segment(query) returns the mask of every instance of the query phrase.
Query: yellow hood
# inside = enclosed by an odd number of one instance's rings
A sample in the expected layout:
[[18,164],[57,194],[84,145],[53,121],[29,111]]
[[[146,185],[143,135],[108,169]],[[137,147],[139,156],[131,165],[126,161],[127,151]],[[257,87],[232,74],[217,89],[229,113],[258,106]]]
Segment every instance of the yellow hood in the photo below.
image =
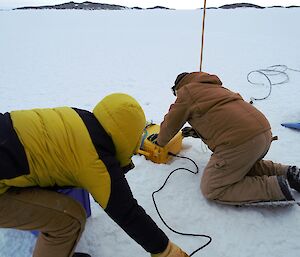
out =
[[146,122],[144,111],[136,100],[132,97],[126,94],[120,93],[114,93],[103,98],[94,108],[93,112],[95,116],[112,139],[116,149],[116,156],[120,163],[121,167],[127,166],[130,162],[132,156],[139,146],[140,139]]

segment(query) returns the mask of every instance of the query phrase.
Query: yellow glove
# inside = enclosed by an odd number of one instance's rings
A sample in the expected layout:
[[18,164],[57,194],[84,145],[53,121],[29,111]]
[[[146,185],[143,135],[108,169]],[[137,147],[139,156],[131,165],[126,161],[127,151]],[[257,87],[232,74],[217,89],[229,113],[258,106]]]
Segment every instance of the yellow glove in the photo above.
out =
[[179,247],[170,241],[169,242],[167,247],[162,253],[156,254],[151,254],[151,257],[189,257],[186,253],[182,251]]

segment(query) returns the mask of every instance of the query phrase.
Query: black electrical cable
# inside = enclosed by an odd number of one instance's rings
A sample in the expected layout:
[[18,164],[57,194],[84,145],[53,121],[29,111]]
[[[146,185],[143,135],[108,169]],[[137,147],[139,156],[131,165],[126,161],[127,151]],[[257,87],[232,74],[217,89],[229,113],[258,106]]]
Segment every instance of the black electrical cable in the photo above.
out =
[[[300,72],[300,70],[290,68],[285,65],[279,65],[273,65],[263,69],[254,70],[248,73],[247,78],[248,82],[253,85],[265,85],[265,83],[257,83],[250,79],[250,76],[256,73],[257,73],[263,76],[267,81],[269,86],[269,90],[267,95],[261,98],[259,98],[251,97],[250,101],[251,105],[255,99],[255,101],[260,100],[264,100],[269,97],[272,91],[273,84],[274,85],[280,85],[289,82],[289,76],[287,73],[288,69],[290,71]],[[276,76],[277,78],[281,76],[281,80],[278,81],[280,82],[272,82],[272,78]]]
[[210,236],[202,234],[186,233],[178,231],[175,230],[168,225],[163,218],[160,213],[157,206],[154,195],[163,189],[171,175],[175,172],[179,170],[183,170],[196,174],[199,172],[199,169],[195,161],[187,157],[183,156],[176,155],[172,153],[169,153],[169,155],[176,157],[190,160],[195,166],[196,167],[196,171],[193,171],[189,169],[185,168],[178,168],[172,171],[167,177],[165,181],[161,187],[157,190],[152,193],[152,199],[156,210],[161,220],[165,226],[173,232],[180,235],[189,236],[201,237],[208,238],[209,240],[207,243],[202,246],[198,248],[189,255],[190,257],[211,243],[212,239]]

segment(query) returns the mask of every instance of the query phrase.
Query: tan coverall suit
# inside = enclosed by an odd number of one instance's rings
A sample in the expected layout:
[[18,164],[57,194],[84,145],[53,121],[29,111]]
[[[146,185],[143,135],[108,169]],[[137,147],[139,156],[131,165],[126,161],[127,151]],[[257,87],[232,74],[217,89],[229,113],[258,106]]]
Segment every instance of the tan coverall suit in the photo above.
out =
[[231,204],[270,200],[281,200],[285,199],[275,176],[286,175],[287,166],[262,159],[268,151],[272,140],[272,135],[269,122],[262,113],[249,103],[245,102],[239,94],[222,87],[222,83],[216,75],[212,75],[202,72],[193,72],[184,76],[177,86],[177,99],[171,106],[162,123],[157,142],[160,146],[165,146],[187,121],[193,127],[203,142],[207,144],[209,148],[213,153],[204,171],[201,182],[201,190],[206,198],[224,203]]

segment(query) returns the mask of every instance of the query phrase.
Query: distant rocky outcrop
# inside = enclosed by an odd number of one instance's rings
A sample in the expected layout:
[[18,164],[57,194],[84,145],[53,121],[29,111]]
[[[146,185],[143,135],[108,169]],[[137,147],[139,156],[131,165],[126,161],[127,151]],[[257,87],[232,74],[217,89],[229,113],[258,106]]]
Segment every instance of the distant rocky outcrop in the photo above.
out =
[[[82,3],[78,3],[71,1],[71,2],[60,4],[55,5],[37,6],[29,6],[17,8],[13,9],[15,10],[19,10],[38,9],[55,9],[60,10],[67,9],[84,10],[121,10],[128,9],[143,10],[143,8],[137,7],[132,7],[132,8],[124,6],[119,5],[109,4],[95,3],[87,1]],[[171,9],[166,7],[160,6],[154,6],[156,7],[146,8],[149,9]]]
[[[73,9],[78,10],[123,10],[127,9],[138,10],[153,10],[157,9],[170,10],[174,10],[163,6],[156,6],[148,8],[134,7],[130,7],[119,5],[110,4],[96,3],[86,1],[82,3],[77,3],[72,1],[66,3],[54,5],[38,6],[29,6],[12,9],[14,10],[18,10],[39,9],[53,9],[62,10],[66,9],[71,10]],[[295,8],[300,6],[291,6],[287,7],[277,6],[263,7],[258,5],[247,3],[235,3],[233,4],[228,4],[218,7],[209,7],[206,9],[225,9],[248,8],[254,8],[258,9],[271,8]],[[204,8],[199,8],[202,9]]]
[[254,8],[258,9],[271,8],[295,8],[300,7],[300,6],[286,6],[288,7],[280,6],[276,6],[278,5],[274,6],[264,7],[258,5],[247,3],[235,3],[233,4],[228,4],[218,7],[221,9],[228,9],[245,8]]
[[137,10],[143,10],[143,8],[139,7],[132,7],[132,9]]
[[163,6],[153,6],[155,7],[146,8],[150,10],[153,9],[164,9],[168,10],[171,9]]
[[234,4],[228,4],[218,7],[221,9],[229,9],[244,8],[253,8],[262,9],[266,8],[258,5],[247,3],[236,3]]
[[277,5],[268,7],[266,8],[285,8],[282,6]]
[[285,7],[287,8],[299,8],[300,6],[297,6],[294,5],[290,6]]
[[36,9],[67,9],[86,10],[119,10],[128,9],[127,7],[119,5],[106,4],[89,2],[88,1],[81,3],[76,3],[72,1],[71,2],[60,4],[55,5],[37,6],[31,6],[16,8],[13,10],[17,10]]

